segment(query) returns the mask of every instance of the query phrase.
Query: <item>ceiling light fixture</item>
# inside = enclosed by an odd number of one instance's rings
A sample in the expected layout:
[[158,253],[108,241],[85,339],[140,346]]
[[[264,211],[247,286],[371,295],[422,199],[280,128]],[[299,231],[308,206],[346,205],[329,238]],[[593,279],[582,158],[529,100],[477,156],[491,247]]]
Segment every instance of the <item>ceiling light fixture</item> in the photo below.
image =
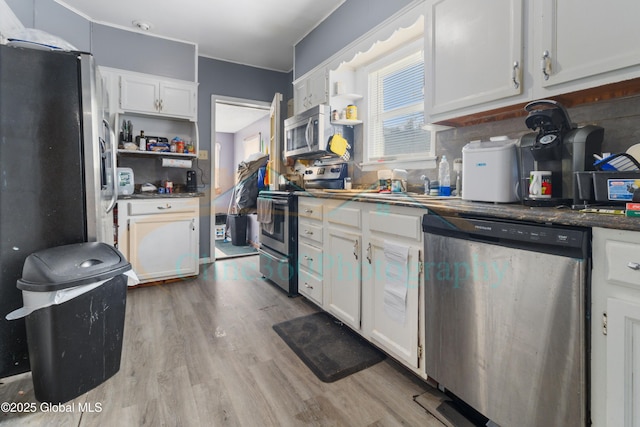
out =
[[149,31],[152,27],[151,23],[145,21],[139,20],[134,20],[132,23],[134,26],[143,31]]

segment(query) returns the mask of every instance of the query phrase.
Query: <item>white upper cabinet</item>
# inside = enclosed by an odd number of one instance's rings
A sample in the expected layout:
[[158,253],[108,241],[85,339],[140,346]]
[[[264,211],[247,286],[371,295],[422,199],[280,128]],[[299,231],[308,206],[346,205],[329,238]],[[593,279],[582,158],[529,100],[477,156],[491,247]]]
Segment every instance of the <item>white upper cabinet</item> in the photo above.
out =
[[122,111],[166,116],[193,120],[197,119],[196,105],[197,99],[197,83],[168,80],[137,74],[122,74],[120,78],[120,107]]
[[[553,93],[559,93],[587,88],[640,76],[640,50],[637,45],[640,38],[640,27],[637,22],[640,15],[640,2],[624,0],[612,0],[605,2],[597,0],[544,0],[542,10],[540,23],[532,22],[535,27],[539,28],[542,45],[534,54],[534,59],[538,60],[539,67],[537,73],[541,79],[541,86]],[[567,87],[556,87],[562,84]]]
[[573,92],[640,77],[640,50],[637,46],[640,32],[636,17],[640,15],[640,2],[617,0],[606,2],[595,0],[545,0],[530,2],[519,0],[497,0],[490,2],[480,2],[468,0],[427,0],[425,21],[426,75],[425,112],[427,122],[438,122],[557,95]]
[[314,71],[308,76],[294,83],[294,113],[297,114],[317,105],[324,104],[329,101],[329,74],[326,68],[322,67]]
[[496,0],[489,2],[481,2],[465,0],[436,0],[427,3],[425,34],[426,59],[425,70],[426,76],[425,111],[433,118],[437,118],[445,113],[488,102],[520,95],[523,90],[522,80],[523,50],[523,0]]

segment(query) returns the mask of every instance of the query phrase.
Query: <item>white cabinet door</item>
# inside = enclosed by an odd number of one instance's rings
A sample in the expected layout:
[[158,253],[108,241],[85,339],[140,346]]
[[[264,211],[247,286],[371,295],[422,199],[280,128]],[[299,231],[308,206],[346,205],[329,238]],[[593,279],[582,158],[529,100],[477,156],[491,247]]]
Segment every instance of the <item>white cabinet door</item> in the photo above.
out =
[[640,382],[636,381],[640,376],[640,271],[637,266],[640,261],[640,233],[631,231],[599,228],[593,228],[593,250],[591,330],[591,418],[593,427],[618,426],[640,426]]
[[523,0],[497,0],[489,2],[481,2],[465,0],[433,0],[428,4],[427,17],[425,24],[425,46],[427,50],[425,57],[425,111],[433,121],[443,114],[463,108],[518,95],[522,93],[521,79],[523,62]]
[[640,375],[640,305],[609,297],[607,307],[608,326],[607,363],[607,402],[608,426],[615,426],[636,427],[640,426]]
[[308,87],[308,80],[304,80],[294,84],[294,114],[298,114],[306,110],[309,101],[307,97]]
[[[640,38],[640,27],[637,19],[640,14],[640,2],[624,0],[613,0],[605,2],[597,0],[545,0],[539,32],[542,39],[542,45],[538,52],[534,52],[535,59],[542,62],[537,72],[541,77],[541,86],[552,90],[554,85],[571,82],[609,72],[640,64],[640,50],[637,45]],[[612,81],[624,80],[632,77],[613,76]],[[584,87],[591,87],[594,83],[585,82]],[[635,76],[639,75],[636,68]],[[573,86],[571,90],[579,89]],[[606,83],[601,81],[596,84]]]
[[129,218],[129,261],[141,281],[145,281],[181,277],[186,277],[198,274],[199,261],[198,246],[198,219],[192,215],[179,214],[162,214]]
[[325,285],[327,293],[325,301],[325,309],[351,327],[356,330],[360,330],[361,296],[361,235],[347,232],[342,229],[330,227],[328,231],[328,240],[325,245],[323,271],[327,281]]
[[159,85],[160,100],[159,109],[161,113],[176,117],[196,118],[196,101],[197,97],[195,85],[191,83],[182,84],[177,82],[165,82],[161,81]]
[[[392,255],[385,253],[385,240],[378,238],[371,237],[365,248],[366,259],[363,263],[363,283],[367,285],[363,291],[363,304],[369,306],[369,324],[367,328],[368,338],[404,364],[415,369],[419,368],[419,306],[421,275],[422,271],[420,267],[421,249],[415,246],[408,246],[408,256],[406,264],[399,260],[394,260]],[[398,286],[400,280],[404,281],[403,288]],[[390,242],[403,245],[401,241]]]
[[196,83],[160,79],[154,76],[149,76],[134,74],[125,74],[120,77],[120,107],[122,111],[166,116],[168,117],[185,118],[196,121],[197,117],[197,87]]
[[308,84],[309,91],[308,96],[309,100],[309,104],[308,108],[318,105],[327,103],[329,94],[328,90],[329,80],[327,69],[322,69],[315,72],[310,78],[309,85]]
[[157,113],[158,109],[160,96],[159,89],[158,80],[141,76],[127,76],[120,77],[120,108],[125,111],[145,113]]
[[294,83],[294,113],[297,114],[317,105],[328,103],[329,99],[329,74],[327,70],[323,68],[315,71],[307,77]]

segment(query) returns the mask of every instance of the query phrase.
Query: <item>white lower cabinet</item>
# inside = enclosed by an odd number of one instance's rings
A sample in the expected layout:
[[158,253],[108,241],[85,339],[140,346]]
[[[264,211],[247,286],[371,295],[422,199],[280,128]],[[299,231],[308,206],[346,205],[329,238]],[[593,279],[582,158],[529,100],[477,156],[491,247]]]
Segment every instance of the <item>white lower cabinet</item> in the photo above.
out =
[[372,204],[366,212],[366,221],[368,232],[364,235],[363,300],[363,331],[366,337],[379,347],[419,375],[425,377],[422,346],[424,339],[424,323],[423,278],[423,256],[421,218],[425,211],[417,208],[393,207],[382,209]]
[[421,263],[422,250],[414,245],[407,246],[406,259],[394,259],[390,245],[404,246],[404,242],[370,237],[366,245],[367,263],[363,269],[366,275],[363,279],[367,284],[363,293],[363,305],[369,310],[364,324],[366,336],[376,344],[411,368],[418,369],[421,350],[419,339],[419,303],[422,268]]
[[361,326],[361,250],[362,246],[361,223],[361,212],[363,204],[358,202],[327,200],[324,205],[326,222],[325,229],[326,243],[324,247],[324,268],[326,280],[325,285],[326,290],[324,304],[326,310],[355,330],[359,330]]
[[298,201],[298,215],[299,215],[298,226],[298,292],[313,302],[321,307],[323,306],[323,253],[322,249],[323,245],[323,206],[321,201],[308,198],[300,197]]
[[592,423],[593,427],[616,426],[640,426],[640,344],[640,232],[593,228],[592,313],[591,386],[591,405]]
[[168,198],[152,200],[128,200],[119,202],[119,234],[118,247],[132,265],[133,269],[142,283],[175,278],[181,278],[197,275],[199,271],[199,204],[197,198],[173,199]]
[[[423,257],[421,219],[426,210],[417,208],[393,206],[385,204],[299,197],[299,292],[316,303],[319,296],[323,299],[320,306],[415,373],[426,378],[423,360],[422,347],[424,340],[424,305],[422,288],[423,284]],[[324,230],[322,239],[318,243],[317,226],[322,226]],[[319,215],[319,207],[309,206],[312,202],[321,204],[323,214]],[[320,255],[323,260],[321,273],[316,262]]]
[[361,235],[353,232],[346,232],[342,229],[328,228],[328,239],[325,252],[325,268],[327,279],[327,287],[325,309],[355,330],[360,330],[361,280],[361,256],[360,252],[361,244]]

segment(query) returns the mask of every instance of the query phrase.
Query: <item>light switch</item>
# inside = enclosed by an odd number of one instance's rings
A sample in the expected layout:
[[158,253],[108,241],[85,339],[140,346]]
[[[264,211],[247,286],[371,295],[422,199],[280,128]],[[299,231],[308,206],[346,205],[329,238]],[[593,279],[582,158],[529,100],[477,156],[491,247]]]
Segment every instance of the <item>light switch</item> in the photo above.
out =
[[199,150],[198,153],[198,159],[202,160],[206,160],[209,158],[208,154],[208,150]]

